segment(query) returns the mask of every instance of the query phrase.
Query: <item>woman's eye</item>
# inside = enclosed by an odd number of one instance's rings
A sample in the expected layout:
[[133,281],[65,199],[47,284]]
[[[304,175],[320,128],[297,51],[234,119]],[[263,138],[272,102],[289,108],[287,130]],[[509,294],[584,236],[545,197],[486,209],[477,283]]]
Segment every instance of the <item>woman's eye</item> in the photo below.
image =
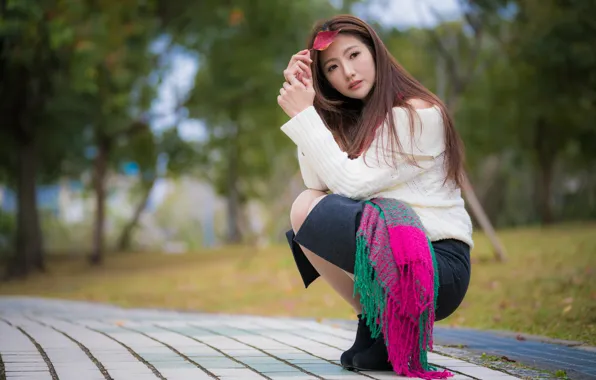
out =
[[359,55],[361,53],[357,52],[353,52],[350,56],[351,60],[352,59]]
[[337,66],[336,65],[332,65],[328,67],[327,71],[330,72],[334,70]]

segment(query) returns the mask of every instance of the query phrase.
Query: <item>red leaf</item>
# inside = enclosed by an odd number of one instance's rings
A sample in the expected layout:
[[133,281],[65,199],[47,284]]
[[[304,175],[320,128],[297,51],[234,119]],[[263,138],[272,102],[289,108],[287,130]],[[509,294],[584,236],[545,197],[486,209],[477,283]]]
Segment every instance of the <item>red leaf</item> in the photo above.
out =
[[313,49],[321,51],[326,49],[333,41],[339,32],[339,30],[335,31],[323,31],[318,33],[313,43]]
[[526,339],[525,337],[520,334],[519,333],[516,337],[517,340],[520,341],[525,341]]

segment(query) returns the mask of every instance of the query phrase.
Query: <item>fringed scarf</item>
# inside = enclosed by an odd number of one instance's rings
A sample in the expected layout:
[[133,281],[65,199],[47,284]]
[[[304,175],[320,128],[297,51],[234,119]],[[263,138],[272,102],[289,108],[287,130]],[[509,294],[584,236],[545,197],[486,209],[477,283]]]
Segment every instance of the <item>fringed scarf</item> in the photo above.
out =
[[365,203],[360,225],[357,231],[357,247],[355,269],[355,287],[354,294],[359,293],[364,315],[374,338],[383,334],[393,369],[398,375],[428,379],[444,379],[453,375],[447,371],[439,371],[428,364],[427,353],[432,349],[436,302],[439,284],[437,265],[433,248],[417,215],[409,205],[395,199],[377,198]]

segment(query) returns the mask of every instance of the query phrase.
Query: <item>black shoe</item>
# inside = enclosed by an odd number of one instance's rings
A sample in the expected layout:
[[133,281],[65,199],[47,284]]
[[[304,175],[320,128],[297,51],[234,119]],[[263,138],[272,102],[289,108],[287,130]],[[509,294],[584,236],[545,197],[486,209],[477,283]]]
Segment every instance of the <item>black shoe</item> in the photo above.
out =
[[352,362],[354,355],[367,349],[373,345],[376,341],[371,336],[371,332],[369,328],[366,324],[366,320],[363,318],[362,314],[358,314],[358,326],[355,340],[351,348],[344,352],[341,356],[340,360],[342,367],[350,370],[354,367]]
[[353,369],[360,371],[393,371],[392,365],[389,361],[387,349],[383,336],[381,334],[369,348],[354,355],[352,361]]

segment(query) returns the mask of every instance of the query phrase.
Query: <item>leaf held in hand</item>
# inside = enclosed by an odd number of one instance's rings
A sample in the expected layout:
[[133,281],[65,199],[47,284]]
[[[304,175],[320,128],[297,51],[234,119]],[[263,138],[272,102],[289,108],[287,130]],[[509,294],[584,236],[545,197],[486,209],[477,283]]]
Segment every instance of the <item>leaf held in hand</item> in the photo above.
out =
[[338,30],[336,31],[323,31],[318,33],[313,43],[313,49],[321,51],[324,50],[329,47],[329,46],[334,40],[340,31]]

